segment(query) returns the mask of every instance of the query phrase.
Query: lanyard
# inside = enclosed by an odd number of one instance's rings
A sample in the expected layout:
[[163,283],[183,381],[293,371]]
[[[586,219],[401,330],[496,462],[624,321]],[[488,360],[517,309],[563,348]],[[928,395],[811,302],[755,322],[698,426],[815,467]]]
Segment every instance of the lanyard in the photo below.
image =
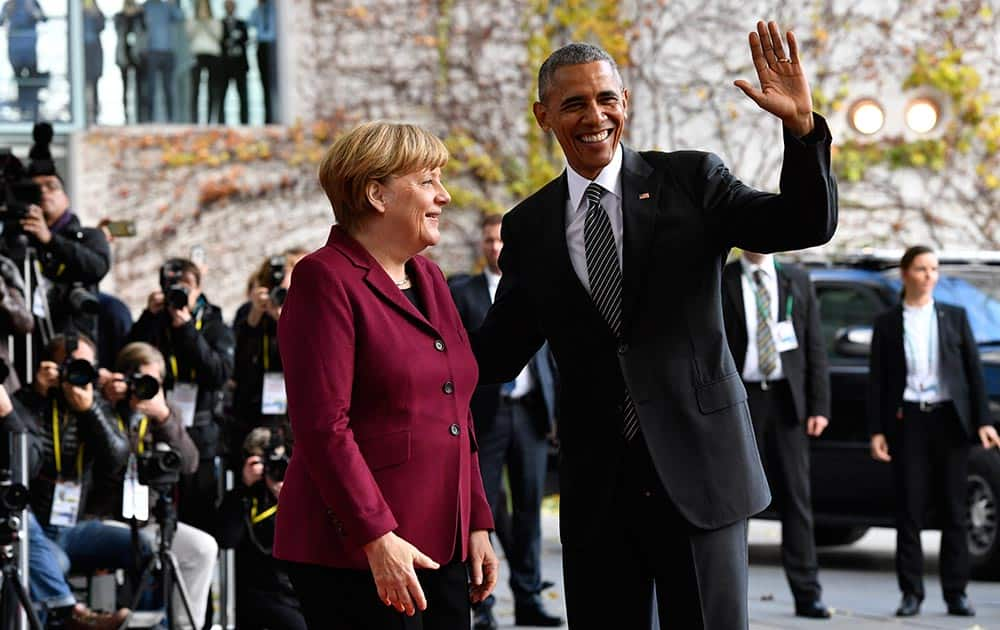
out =
[[[53,400],[52,405],[53,437],[54,454],[57,477],[61,478],[62,464],[62,456],[60,434],[60,419],[57,401]],[[83,474],[82,470],[83,466],[84,444],[81,443],[77,451],[77,466],[78,480],[82,479]]]
[[258,502],[256,498],[252,498],[251,515],[251,522],[255,525],[271,517],[277,512],[278,506],[277,504],[258,514]]
[[[175,355],[172,351],[169,357],[169,361],[174,383],[178,382],[178,363]],[[202,318],[203,314],[203,310],[199,312],[196,321],[196,330],[201,331],[203,324]],[[191,370],[191,382],[196,382],[196,371],[193,367]],[[173,345],[171,336],[171,347]],[[168,332],[168,337],[170,337],[169,330]]]
[[270,371],[270,366],[269,349],[270,343],[269,336],[265,334],[263,337],[262,344],[263,359],[262,359],[265,372]]
[[[148,426],[148,417],[144,415],[141,419],[139,426],[137,446],[137,452],[141,455],[144,451],[144,439]],[[123,420],[120,415],[118,419],[119,428],[123,433],[127,432]]]

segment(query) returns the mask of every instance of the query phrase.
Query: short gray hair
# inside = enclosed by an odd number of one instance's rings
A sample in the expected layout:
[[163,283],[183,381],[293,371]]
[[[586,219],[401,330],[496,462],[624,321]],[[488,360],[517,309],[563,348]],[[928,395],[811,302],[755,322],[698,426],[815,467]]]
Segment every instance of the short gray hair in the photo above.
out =
[[601,61],[609,63],[618,81],[620,87],[623,87],[622,79],[615,60],[604,50],[598,46],[582,42],[574,42],[560,48],[552,53],[541,65],[538,76],[538,97],[540,102],[544,102],[552,85],[556,70],[565,66],[577,65]]

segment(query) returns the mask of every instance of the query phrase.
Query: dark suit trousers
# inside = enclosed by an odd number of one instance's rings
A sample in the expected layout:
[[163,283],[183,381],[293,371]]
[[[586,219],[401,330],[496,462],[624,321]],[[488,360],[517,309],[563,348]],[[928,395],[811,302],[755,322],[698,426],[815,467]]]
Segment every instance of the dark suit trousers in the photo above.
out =
[[969,574],[969,561],[964,520],[966,506],[968,462],[970,446],[953,405],[949,403],[932,412],[922,412],[914,405],[904,404],[904,417],[890,444],[897,491],[897,538],[896,561],[900,589],[905,593],[914,594],[922,600],[925,595],[923,580],[923,557],[920,534],[925,524],[928,507],[935,504],[942,529],[940,556],[941,581],[945,597],[964,594]]
[[507,466],[512,508],[508,540],[504,545],[504,553],[511,571],[510,584],[515,600],[523,601],[537,595],[541,584],[541,503],[543,496],[547,451],[546,437],[539,429],[536,414],[545,412],[538,407],[544,404],[533,392],[520,401],[501,400],[493,423],[487,430],[477,433],[480,467],[487,498],[494,516],[504,509],[499,503],[503,478],[503,467]]
[[598,543],[588,547],[563,547],[563,562],[569,627],[575,630],[606,630],[610,628],[644,630],[652,627],[653,589],[655,583],[660,630],[736,630],[748,628],[747,601],[747,522],[742,520],[716,530],[699,530],[686,522],[667,495],[655,473],[644,441],[640,435],[622,449],[625,458],[614,499],[606,509],[602,534]]
[[231,82],[235,82],[239,101],[240,123],[244,125],[249,123],[247,87],[247,73],[245,62],[239,59],[235,60],[222,58],[219,65],[219,87],[218,102],[214,110],[218,113],[217,121],[222,124],[228,123],[225,110],[225,99]]
[[410,617],[391,608],[380,600],[374,580],[370,571],[343,569],[293,562],[286,563],[287,571],[299,600],[309,630],[469,630],[471,623],[471,614],[468,596],[468,576],[465,563],[454,561],[436,570],[418,570],[417,575],[428,604],[427,609]]
[[747,383],[748,399],[758,448],[773,497],[773,505],[781,516],[782,528],[782,561],[793,596],[797,602],[807,603],[821,598],[821,589],[818,579],[818,563],[815,545],[811,499],[809,453],[809,440],[801,419],[797,417],[791,391],[787,380],[769,383],[769,390],[762,390],[759,383]]
[[276,49],[274,43],[270,42],[258,42],[257,47],[256,56],[264,101],[265,113],[265,124],[270,124],[275,123],[272,100],[272,90],[275,89],[275,83]]

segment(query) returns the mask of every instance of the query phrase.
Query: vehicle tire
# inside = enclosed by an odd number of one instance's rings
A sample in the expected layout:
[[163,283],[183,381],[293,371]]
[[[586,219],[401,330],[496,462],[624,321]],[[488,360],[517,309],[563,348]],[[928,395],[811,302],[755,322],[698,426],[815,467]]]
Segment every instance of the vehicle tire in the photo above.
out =
[[862,538],[869,529],[863,526],[814,526],[814,537],[816,546],[820,547],[850,545]]
[[966,519],[971,570],[973,578],[993,580],[1000,579],[1000,502],[1000,452],[974,447],[970,455],[968,481],[968,505]]

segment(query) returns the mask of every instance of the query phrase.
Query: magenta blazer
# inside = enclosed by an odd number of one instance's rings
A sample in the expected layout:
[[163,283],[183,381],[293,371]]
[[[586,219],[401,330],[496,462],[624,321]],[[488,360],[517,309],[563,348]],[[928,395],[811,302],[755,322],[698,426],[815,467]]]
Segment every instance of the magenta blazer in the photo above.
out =
[[391,530],[443,565],[458,556],[465,561],[470,531],[494,528],[482,483],[469,404],[479,373],[467,337],[441,270],[424,257],[415,256],[406,267],[426,315],[413,306],[368,252],[342,229],[334,226],[325,246],[302,259],[295,267],[278,328],[278,333],[295,446],[279,500],[274,548],[276,558],[342,568],[369,569],[362,546]]

